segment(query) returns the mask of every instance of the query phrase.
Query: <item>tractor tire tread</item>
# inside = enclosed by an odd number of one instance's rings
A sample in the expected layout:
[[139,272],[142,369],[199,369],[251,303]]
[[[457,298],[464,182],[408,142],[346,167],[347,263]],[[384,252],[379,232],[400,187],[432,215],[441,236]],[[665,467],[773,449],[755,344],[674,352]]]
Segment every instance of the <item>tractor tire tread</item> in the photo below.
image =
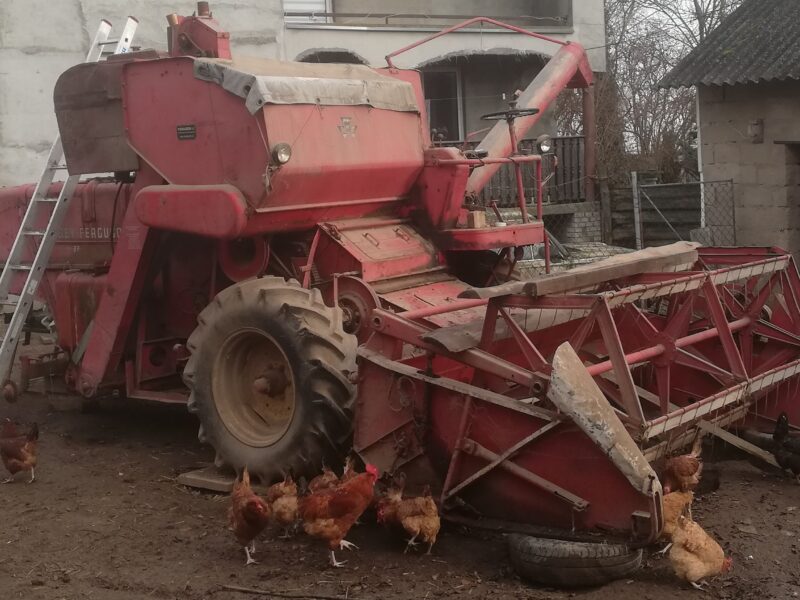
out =
[[628,576],[642,565],[642,550],[632,550],[624,544],[613,544],[578,542],[540,538],[519,534],[512,534],[508,536],[510,560],[519,577],[538,583],[557,586],[572,587],[598,586]]
[[211,338],[210,346],[217,345],[226,328],[225,315],[242,310],[262,309],[293,331],[297,352],[302,358],[304,375],[299,379],[312,410],[306,412],[304,427],[291,451],[282,451],[280,463],[265,461],[247,465],[252,474],[267,482],[283,477],[287,471],[296,475],[315,474],[324,462],[334,462],[346,453],[353,426],[352,414],[355,401],[355,388],[350,379],[356,368],[356,338],[344,332],[341,309],[326,306],[318,290],[302,288],[295,280],[267,276],[240,282],[220,292],[200,313],[197,326],[187,341],[190,357],[184,370],[184,380],[190,391],[188,410],[200,417],[201,423],[198,435],[216,448],[216,463],[238,470],[248,462],[245,457],[254,455],[238,448],[216,412],[211,392],[202,388],[213,363],[210,357],[216,348],[204,348],[204,343]]

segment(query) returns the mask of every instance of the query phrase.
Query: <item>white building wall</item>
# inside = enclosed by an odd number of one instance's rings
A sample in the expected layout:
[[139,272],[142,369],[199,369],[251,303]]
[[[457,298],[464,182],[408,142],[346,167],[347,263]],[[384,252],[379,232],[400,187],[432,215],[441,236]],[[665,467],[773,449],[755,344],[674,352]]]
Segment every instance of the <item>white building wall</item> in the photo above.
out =
[[[34,181],[38,176],[50,145],[57,132],[52,99],[53,86],[60,73],[83,59],[101,18],[105,18],[121,28],[128,14],[138,17],[140,23],[134,45],[166,50],[166,15],[170,13],[189,14],[194,10],[195,2],[173,0],[0,0],[0,186]],[[282,0],[210,0],[214,16],[230,31],[234,53],[293,59],[309,49],[342,48],[353,50],[375,65],[381,64],[386,53],[421,38],[428,33],[415,30],[392,31],[319,28],[299,28],[295,25],[284,26]],[[554,46],[518,35],[501,33],[467,33],[448,36],[399,60],[398,65],[413,66],[449,53],[470,49],[485,50],[502,49],[551,54]],[[590,59],[595,70],[604,71],[603,0],[574,0],[572,31],[550,34],[557,38],[576,40],[590,48]]]
[[[283,41],[283,50],[286,58],[292,60],[312,49],[349,49],[364,57],[372,66],[385,66],[385,55],[418,40],[434,32],[412,27],[380,28],[352,27],[293,23],[287,28]],[[456,32],[433,41],[398,57],[395,62],[399,67],[412,68],[448,54],[461,52],[466,49],[479,50],[488,53],[510,50],[551,56],[558,48],[552,43],[500,29],[484,29],[483,33],[472,30]],[[605,71],[605,36],[603,0],[573,0],[573,26],[565,31],[548,31],[545,35],[556,39],[576,41],[586,46],[593,71]]]
[[[192,1],[136,0],[0,0],[0,186],[14,185],[37,180],[57,130],[52,97],[53,87],[58,76],[69,67],[83,60],[101,19],[106,18],[120,30],[129,14],[140,20],[133,45],[166,50],[166,15],[170,13],[191,14],[195,6]],[[234,52],[278,58],[283,31],[283,11],[280,0],[211,0],[212,13],[230,31]]]

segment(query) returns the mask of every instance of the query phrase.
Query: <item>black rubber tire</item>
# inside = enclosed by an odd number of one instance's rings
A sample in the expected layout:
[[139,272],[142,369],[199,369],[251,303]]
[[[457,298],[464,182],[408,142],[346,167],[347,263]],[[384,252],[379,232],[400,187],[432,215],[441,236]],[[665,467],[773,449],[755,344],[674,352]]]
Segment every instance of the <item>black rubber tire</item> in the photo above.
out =
[[[356,370],[357,338],[343,331],[341,310],[325,305],[318,290],[302,288],[297,282],[275,277],[264,277],[238,283],[220,292],[198,317],[198,325],[186,344],[191,354],[182,376],[190,391],[188,409],[200,419],[199,440],[213,446],[217,453],[216,464],[239,470],[244,466],[263,482],[269,482],[289,472],[297,476],[317,475],[323,463],[335,464],[349,451],[352,433],[355,387],[350,380]],[[263,331],[274,339],[286,356],[295,381],[294,410],[285,433],[269,446],[248,445],[231,433],[220,416],[213,398],[212,368],[225,340],[234,333],[243,329]]]
[[508,538],[510,559],[516,573],[521,577],[532,582],[557,587],[583,587],[598,586],[614,580],[626,577],[640,568],[643,554],[641,549],[632,550],[625,545],[577,542],[540,538],[519,534],[510,534]]

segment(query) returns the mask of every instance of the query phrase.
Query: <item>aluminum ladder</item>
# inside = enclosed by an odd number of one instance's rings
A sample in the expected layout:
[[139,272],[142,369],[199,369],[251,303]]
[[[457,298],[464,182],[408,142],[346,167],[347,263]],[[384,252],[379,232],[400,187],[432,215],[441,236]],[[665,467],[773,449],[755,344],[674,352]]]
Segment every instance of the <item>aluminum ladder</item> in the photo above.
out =
[[[14,307],[13,315],[4,335],[0,341],[0,384],[9,379],[21,332],[33,303],[36,292],[44,274],[57,238],[56,234],[60,227],[69,208],[71,198],[82,174],[70,174],[65,181],[57,198],[48,198],[48,192],[57,171],[67,169],[66,165],[61,164],[64,154],[59,135],[53,143],[44,168],[30,200],[0,277],[0,304]],[[84,62],[98,62],[103,55],[105,46],[114,46],[113,54],[129,52],[138,23],[135,18],[129,16],[118,40],[108,40],[113,25],[105,19],[101,21]],[[12,281],[19,272],[27,272],[25,283],[18,297],[10,300],[9,292]],[[38,241],[33,260],[30,264],[23,261],[26,249],[31,247],[25,240]],[[36,227],[48,212],[47,225],[43,230]]]

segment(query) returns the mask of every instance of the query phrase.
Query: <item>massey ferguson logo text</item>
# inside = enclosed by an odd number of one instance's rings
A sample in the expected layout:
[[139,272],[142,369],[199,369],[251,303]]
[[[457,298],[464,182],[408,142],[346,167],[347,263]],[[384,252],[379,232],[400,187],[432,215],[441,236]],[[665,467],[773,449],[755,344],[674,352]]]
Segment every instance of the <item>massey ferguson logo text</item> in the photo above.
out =
[[58,239],[66,240],[85,239],[83,240],[95,239],[99,240],[118,239],[122,231],[121,227],[114,228],[113,233],[113,239],[111,236],[113,230],[109,227],[81,227],[79,228],[67,228],[59,230],[57,235]]

